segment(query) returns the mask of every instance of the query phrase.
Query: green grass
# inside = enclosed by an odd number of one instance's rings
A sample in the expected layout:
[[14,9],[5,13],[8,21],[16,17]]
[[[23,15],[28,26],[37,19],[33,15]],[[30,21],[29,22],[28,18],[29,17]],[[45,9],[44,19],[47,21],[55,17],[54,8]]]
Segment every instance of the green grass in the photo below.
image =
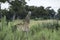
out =
[[[16,30],[12,27],[15,27],[13,26],[19,23],[22,23],[22,20],[15,20],[11,22],[7,23],[9,24],[7,26],[6,18],[5,17],[1,19],[0,26],[0,40],[60,40],[60,28],[59,28],[58,32],[55,28],[53,29],[53,27],[54,27],[58,24],[57,23],[55,19],[53,23],[53,20],[36,20],[38,21],[32,20],[30,22],[30,26],[29,24],[30,28],[30,31],[28,33],[21,31]],[[60,27],[60,22],[59,20],[58,25]],[[53,30],[53,31],[52,33],[52,28]]]

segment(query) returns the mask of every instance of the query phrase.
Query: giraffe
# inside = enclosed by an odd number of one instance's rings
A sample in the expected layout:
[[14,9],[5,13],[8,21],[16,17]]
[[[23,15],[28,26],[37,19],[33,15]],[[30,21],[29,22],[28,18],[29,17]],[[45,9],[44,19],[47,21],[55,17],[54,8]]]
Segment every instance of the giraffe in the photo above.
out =
[[23,21],[23,24],[21,24],[21,23],[16,25],[18,30],[21,31],[21,30],[24,31],[29,31],[29,27],[30,21],[31,11],[29,11],[27,15]]

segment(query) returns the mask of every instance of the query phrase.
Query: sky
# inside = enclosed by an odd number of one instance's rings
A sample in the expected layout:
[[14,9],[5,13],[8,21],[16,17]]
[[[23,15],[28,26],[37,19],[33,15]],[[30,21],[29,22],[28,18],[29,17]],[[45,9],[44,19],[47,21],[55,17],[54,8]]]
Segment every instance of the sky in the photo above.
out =
[[9,6],[10,6],[8,2],[3,3],[1,5],[1,9],[7,9],[8,11]]
[[51,6],[55,11],[59,10],[57,9],[60,8],[60,0],[29,0],[31,1],[26,0],[27,4],[27,5],[32,6],[39,6],[37,7],[42,6],[46,7],[45,8],[49,6]]
[[[55,11],[59,10],[57,9],[60,8],[60,0],[29,0],[31,1],[27,0],[26,0],[27,4],[25,5],[34,6],[38,6],[36,7],[42,6],[46,7],[45,8],[49,6],[51,6]],[[10,7],[8,6],[10,5],[6,2],[4,5],[3,2],[1,6],[3,7],[1,7],[2,9]]]

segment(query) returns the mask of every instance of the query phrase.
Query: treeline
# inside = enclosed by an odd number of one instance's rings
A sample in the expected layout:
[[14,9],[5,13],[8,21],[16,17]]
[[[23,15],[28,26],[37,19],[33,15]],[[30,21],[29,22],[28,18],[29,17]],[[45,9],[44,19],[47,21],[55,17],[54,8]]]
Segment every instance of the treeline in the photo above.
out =
[[59,14],[60,16],[60,9],[57,10],[57,14],[54,10],[55,9],[51,9],[51,7],[47,7],[45,8],[42,6],[38,7],[34,6],[30,6],[26,5],[26,4],[25,0],[20,0],[22,1],[16,0],[11,2],[8,1],[8,2],[11,6],[10,5],[9,10],[4,9],[3,11],[1,8],[0,17],[0,18],[4,16],[5,15],[8,20],[17,19],[17,18],[21,19],[25,18],[28,12],[31,11],[32,15],[31,13],[31,18],[34,19],[40,18],[41,19],[49,19],[56,18],[60,18]]

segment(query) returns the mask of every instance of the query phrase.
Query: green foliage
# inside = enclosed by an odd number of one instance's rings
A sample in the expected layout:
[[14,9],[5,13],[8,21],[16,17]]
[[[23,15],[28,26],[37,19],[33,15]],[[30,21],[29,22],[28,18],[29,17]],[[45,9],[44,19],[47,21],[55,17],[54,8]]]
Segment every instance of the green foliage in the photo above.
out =
[[60,19],[60,7],[58,10],[57,18]]
[[4,2],[3,3],[7,1],[8,0],[0,0],[0,2]]
[[[50,27],[54,27],[51,25],[54,23],[45,23],[39,24],[39,23],[35,25],[33,25],[30,27],[30,31],[27,33],[28,32],[18,31],[16,28],[16,30],[11,28],[15,27],[14,26],[14,24],[13,26],[14,22],[9,22],[7,25],[6,22],[6,17],[4,17],[1,19],[0,26],[0,40],[60,40],[59,36],[60,38],[60,31],[59,33],[60,29],[58,31],[54,28],[52,33],[52,31]],[[56,24],[53,25],[56,26]],[[55,23],[56,23],[56,22],[55,21]],[[49,29],[48,30],[48,28],[49,28]],[[14,31],[13,32],[13,30],[14,30]]]
[[[2,14],[7,16],[7,19],[13,19],[13,16],[14,18],[19,18],[22,19],[25,18],[28,12],[28,11],[31,11],[32,12],[31,17],[32,19],[38,18],[38,19],[41,18],[41,19],[49,19],[50,17],[53,18],[55,14],[55,11],[53,9],[50,10],[50,9],[47,10],[47,9],[44,8],[43,6],[40,6],[40,7],[35,7],[35,6],[22,5],[24,2],[21,2],[21,1],[14,1],[10,3],[12,5],[10,6],[9,11],[6,10],[6,9],[5,10],[2,10]],[[52,14],[53,13],[53,14]],[[15,17],[14,16],[15,16]]]
[[60,9],[58,9],[58,13],[60,14]]
[[[11,5],[9,9],[10,14],[9,12],[10,15],[12,12],[13,17],[15,14],[15,17],[21,17],[21,18],[25,17],[26,13],[25,10],[26,12],[25,8],[25,4],[26,4],[25,0],[20,0],[22,1],[16,0],[12,2],[10,2]],[[25,13],[25,14],[24,15],[24,13]]]

